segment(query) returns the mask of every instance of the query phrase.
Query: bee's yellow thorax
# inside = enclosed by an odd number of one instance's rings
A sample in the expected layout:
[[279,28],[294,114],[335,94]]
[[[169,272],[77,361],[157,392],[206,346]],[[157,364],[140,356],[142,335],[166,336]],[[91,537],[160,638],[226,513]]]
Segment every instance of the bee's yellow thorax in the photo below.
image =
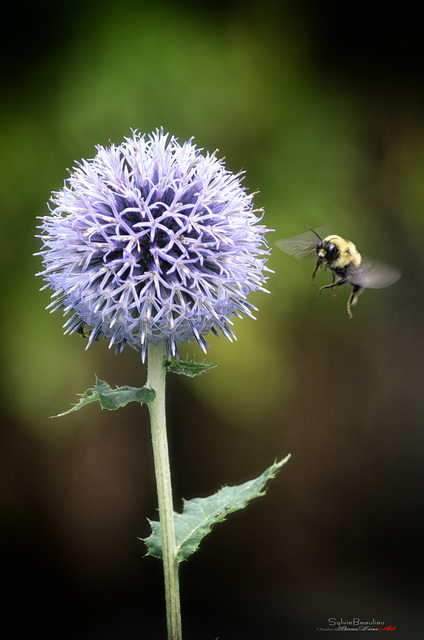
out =
[[360,266],[362,259],[361,255],[358,251],[354,243],[343,238],[337,235],[329,235],[323,241],[335,244],[339,251],[339,257],[330,265],[334,268],[343,268],[352,263],[356,266]]

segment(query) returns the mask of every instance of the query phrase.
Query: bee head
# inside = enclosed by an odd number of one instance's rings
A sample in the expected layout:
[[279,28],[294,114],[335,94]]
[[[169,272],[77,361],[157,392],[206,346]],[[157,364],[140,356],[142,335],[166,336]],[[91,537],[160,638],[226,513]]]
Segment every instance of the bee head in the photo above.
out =
[[326,240],[320,240],[316,246],[316,251],[318,256],[321,260],[325,260],[329,262],[332,262],[338,259],[340,253],[338,247],[333,243]]

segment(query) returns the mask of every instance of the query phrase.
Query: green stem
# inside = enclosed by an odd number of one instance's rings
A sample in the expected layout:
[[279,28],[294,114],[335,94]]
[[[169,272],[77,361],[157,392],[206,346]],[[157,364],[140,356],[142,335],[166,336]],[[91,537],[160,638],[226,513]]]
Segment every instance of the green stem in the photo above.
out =
[[172,491],[166,424],[165,405],[165,378],[166,374],[164,363],[166,353],[164,343],[154,346],[148,345],[148,368],[147,385],[155,390],[156,394],[155,400],[148,404],[150,415],[152,440],[160,522],[161,526],[166,609],[168,636],[168,640],[181,640],[182,636],[177,554],[174,530]]

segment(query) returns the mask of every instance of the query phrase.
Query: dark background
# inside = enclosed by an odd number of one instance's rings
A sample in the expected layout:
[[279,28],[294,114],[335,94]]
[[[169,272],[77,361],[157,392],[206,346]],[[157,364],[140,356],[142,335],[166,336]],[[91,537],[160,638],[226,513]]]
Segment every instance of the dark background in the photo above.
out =
[[[220,365],[199,379],[168,378],[168,416],[176,499],[208,495],[225,484],[237,484],[258,475],[277,458],[293,454],[263,497],[215,528],[181,570],[184,640],[315,638],[317,627],[328,627],[328,618],[378,620],[397,627],[397,638],[422,638],[423,439],[424,91],[421,3],[386,4],[335,2],[148,3],[122,1],[10,6],[3,19],[3,89],[0,107],[2,247],[0,489],[2,616],[9,638],[29,637],[35,632],[57,639],[159,639],[165,637],[161,564],[144,556],[142,537],[150,533],[146,518],[156,518],[156,504],[147,411],[130,405],[116,414],[93,406],[56,421],[47,417],[66,409],[98,376],[113,385],[145,383],[145,371],[136,352],[114,356],[101,341],[85,352],[80,336],[63,337],[61,315],[45,312],[49,294],[39,292],[36,217],[45,214],[50,191],[60,188],[74,160],[95,155],[94,144],[119,143],[134,127],[146,133],[162,126],[182,141],[194,135],[199,146],[220,152],[231,171],[246,170],[245,186],[257,193],[254,204],[265,209],[265,224],[276,231],[270,241],[301,233],[305,225],[330,225],[331,230],[354,240],[362,253],[398,266],[403,278],[389,289],[364,292],[349,321],[345,307],[348,291],[317,297],[318,285],[328,280],[322,272],[313,288],[309,283],[314,263],[298,262],[274,248],[271,257],[270,295],[258,294],[250,298],[258,307],[257,321],[236,321],[237,343],[211,338],[208,360]],[[192,345],[182,353],[202,357]]]

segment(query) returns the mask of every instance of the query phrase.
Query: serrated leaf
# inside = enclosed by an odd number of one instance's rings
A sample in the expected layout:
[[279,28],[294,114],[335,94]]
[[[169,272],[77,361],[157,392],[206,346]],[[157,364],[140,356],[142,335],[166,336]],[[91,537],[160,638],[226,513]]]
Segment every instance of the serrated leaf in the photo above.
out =
[[194,377],[203,373],[218,365],[214,363],[198,363],[194,361],[181,361],[173,358],[169,361],[168,359],[165,363],[165,367],[167,371],[173,373],[181,375],[185,375],[190,377]]
[[[200,542],[211,530],[215,523],[224,521],[228,514],[243,508],[253,499],[265,495],[264,486],[290,458],[290,453],[285,459],[275,463],[257,478],[240,485],[231,487],[226,486],[211,496],[184,501],[183,514],[174,513],[174,525],[177,550],[177,561],[182,562],[198,549]],[[152,529],[152,534],[144,540],[148,550],[147,554],[158,558],[162,558],[161,526],[159,521],[149,521]]]
[[106,382],[96,378],[96,385],[83,393],[79,402],[71,407],[71,409],[52,417],[61,417],[78,410],[93,402],[99,402],[102,409],[115,410],[133,401],[141,403],[147,403],[152,402],[155,398],[155,390],[145,386],[140,388],[134,387],[124,386],[113,389]]

